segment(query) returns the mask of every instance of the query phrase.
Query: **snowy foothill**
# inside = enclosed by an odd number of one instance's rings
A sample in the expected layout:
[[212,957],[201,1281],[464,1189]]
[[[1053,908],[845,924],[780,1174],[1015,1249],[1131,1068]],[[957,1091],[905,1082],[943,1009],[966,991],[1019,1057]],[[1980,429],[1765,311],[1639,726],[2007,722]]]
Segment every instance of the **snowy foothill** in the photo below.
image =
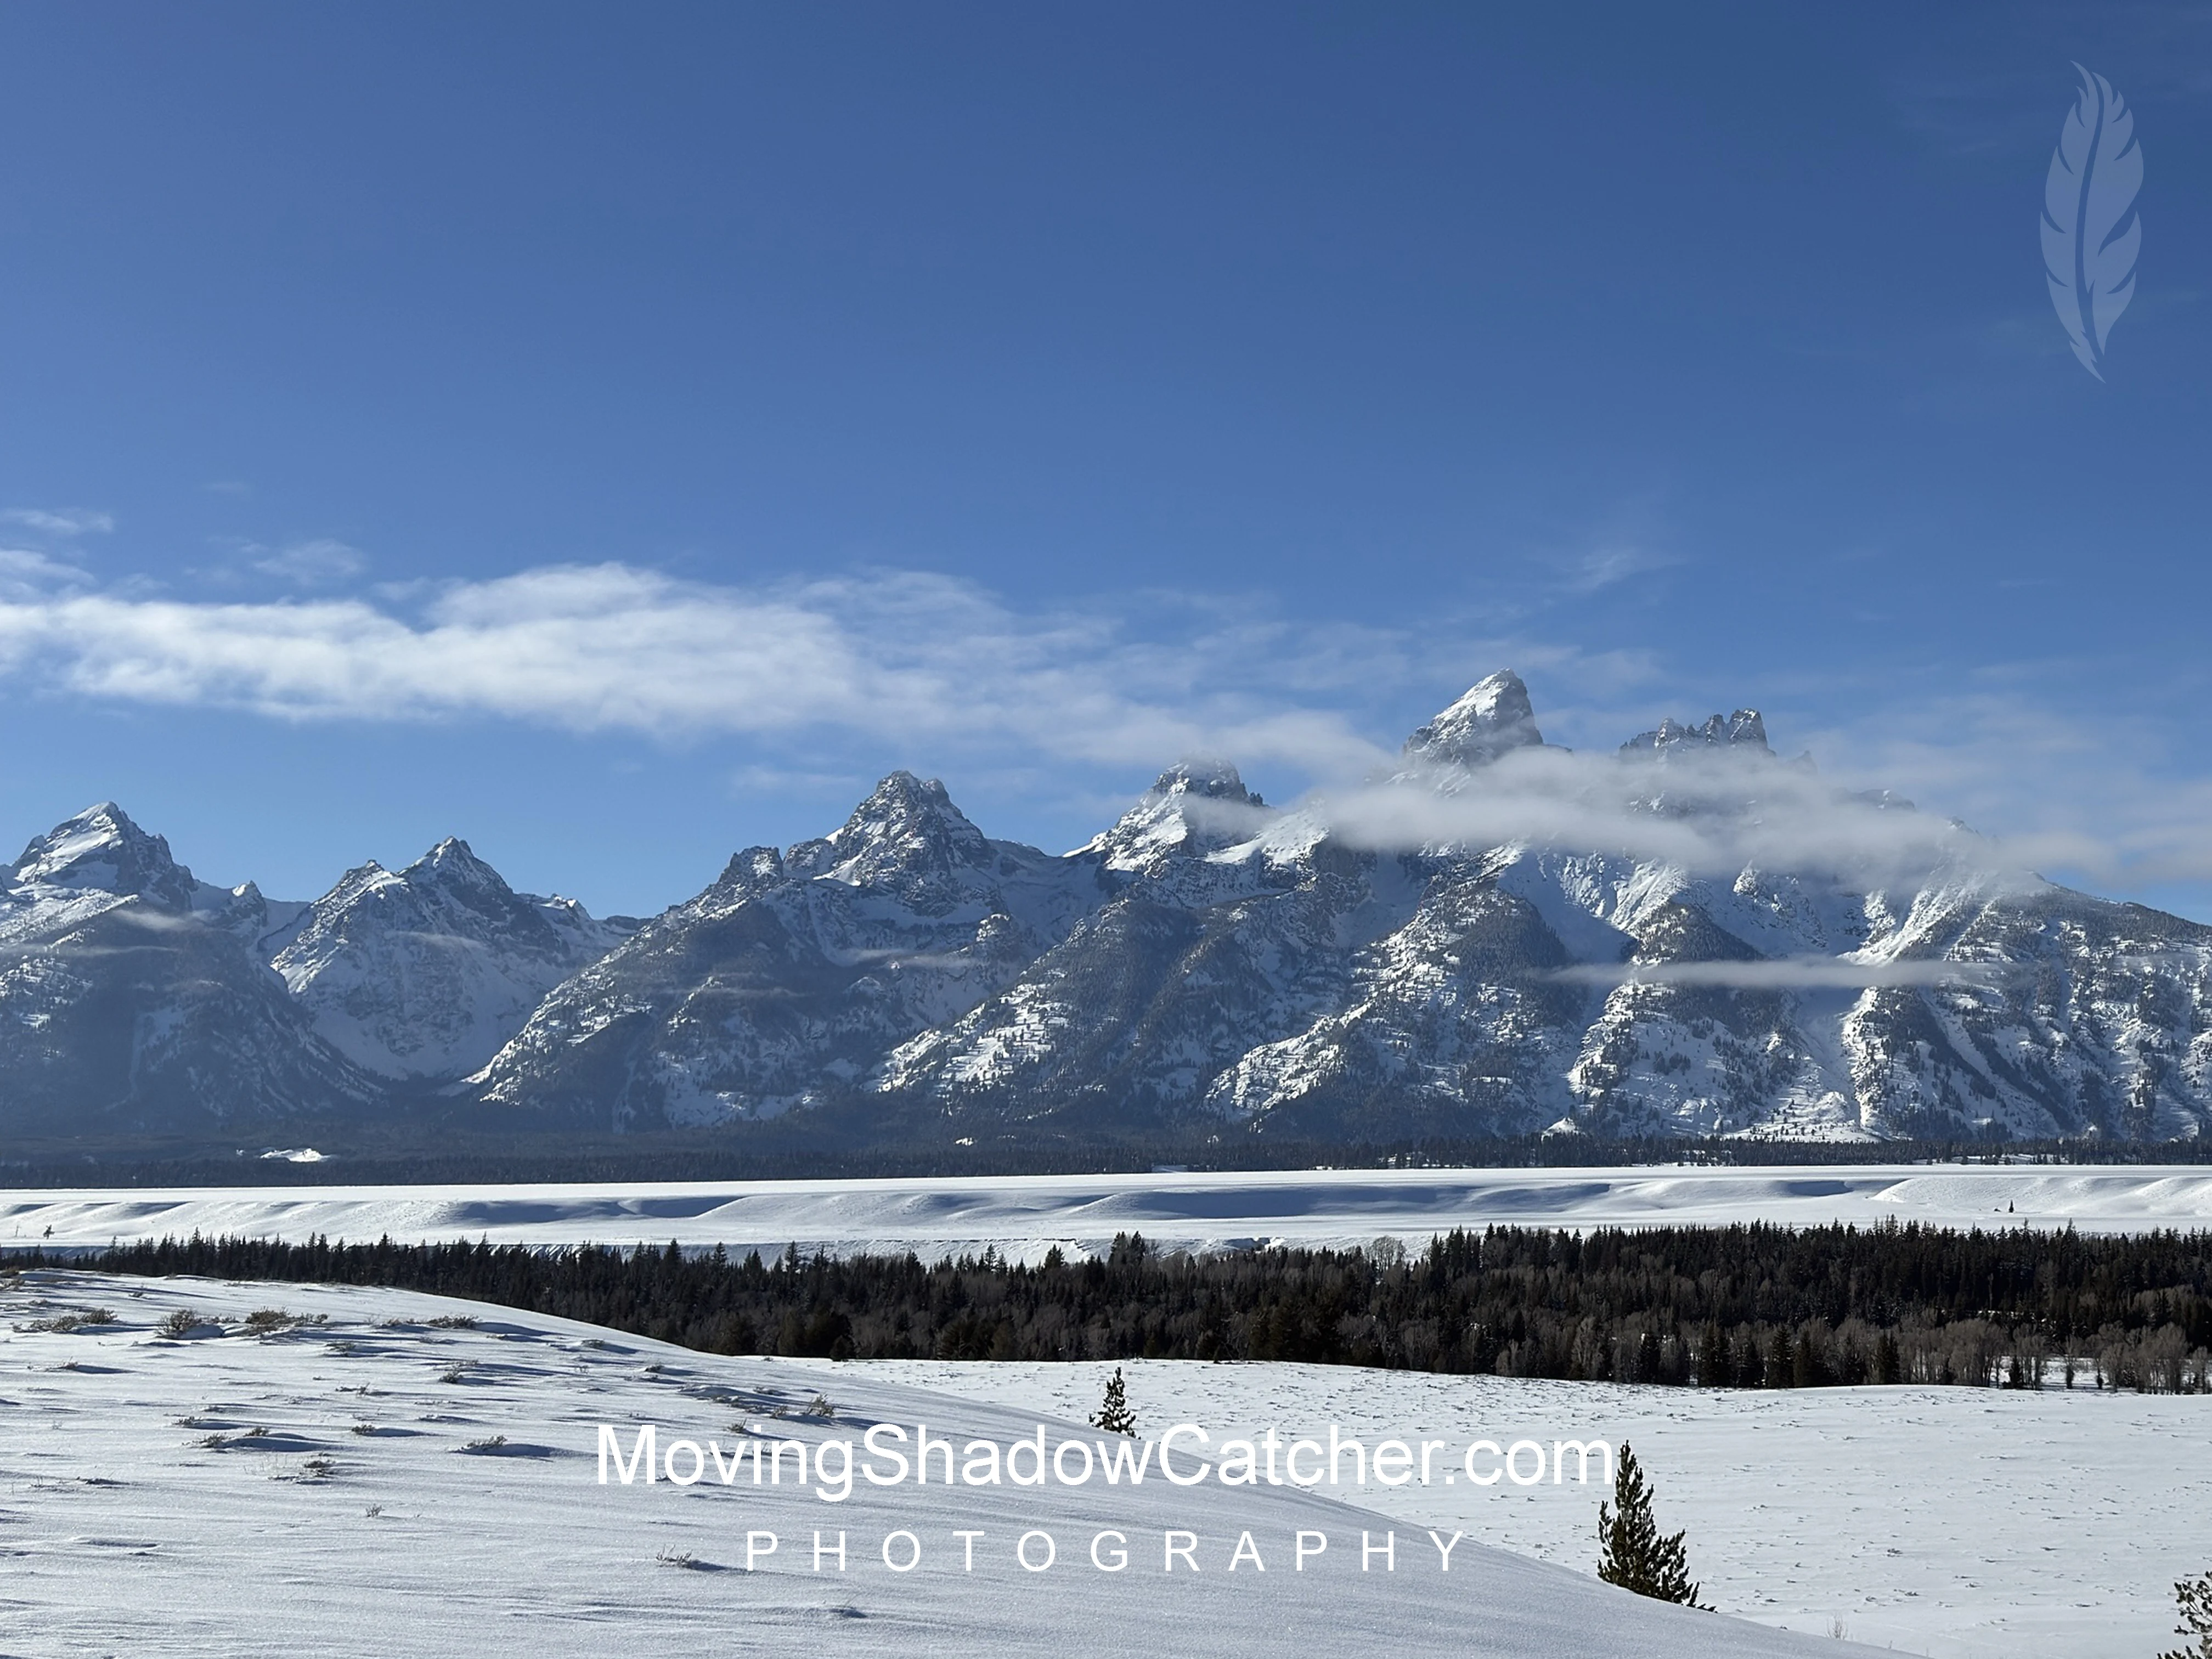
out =
[[[750,1440],[859,1440],[876,1424],[926,1424],[957,1437],[1097,1439],[1098,1431],[1019,1401],[928,1392],[879,1369],[708,1355],[501,1308],[384,1290],[116,1277],[40,1270],[0,1279],[0,1650],[10,1655],[461,1656],[787,1654],[1269,1656],[1291,1651],[1524,1659],[1741,1659],[1854,1651],[1831,1640],[1647,1601],[1471,1534],[1452,1547],[1449,1565],[1417,1519],[1289,1488],[1162,1485],[854,1486],[839,1504],[793,1485],[676,1483],[699,1462],[668,1442],[701,1442],[720,1462]],[[651,1425],[661,1435],[663,1479],[625,1484],[598,1455],[602,1427]],[[1232,1394],[1200,1418],[1253,1404]]]
[[2212,1166],[1920,1165],[1877,1166],[1657,1166],[1528,1170],[1364,1170],[765,1182],[137,1189],[40,1189],[0,1192],[0,1248],[39,1244],[64,1249],[200,1235],[413,1242],[463,1238],[539,1245],[676,1241],[688,1248],[916,1252],[928,1260],[985,1249],[1033,1261],[1055,1245],[1072,1256],[1103,1255],[1116,1234],[1138,1231],[1163,1249],[1212,1250],[1269,1244],[1348,1246],[1392,1235],[1419,1246],[1440,1231],[1500,1224],[1576,1228],[1764,1222],[1792,1225],[1907,1222],[1960,1228],[2023,1225],[2108,1233],[2212,1227]]

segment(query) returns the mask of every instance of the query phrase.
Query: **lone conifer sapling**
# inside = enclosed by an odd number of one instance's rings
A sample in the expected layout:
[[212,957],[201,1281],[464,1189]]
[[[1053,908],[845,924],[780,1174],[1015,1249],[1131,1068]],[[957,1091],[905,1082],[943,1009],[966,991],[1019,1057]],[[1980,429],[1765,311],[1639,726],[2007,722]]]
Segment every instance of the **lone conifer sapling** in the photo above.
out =
[[2159,1656],[2159,1659],[2212,1659],[2212,1571],[2175,1583],[2175,1595],[2182,1623],[2176,1627],[2176,1633],[2197,1638],[2191,1645],[2172,1650]]
[[1603,1581],[1660,1601],[1694,1607],[1699,1586],[1688,1579],[1683,1530],[1668,1536],[1659,1535],[1652,1511],[1653,1493],[1628,1443],[1620,1447],[1612,1504],[1601,1503],[1598,1534],[1602,1547],[1598,1576]]
[[1106,1385],[1101,1410],[1090,1419],[1093,1425],[1107,1432],[1132,1436],[1136,1433],[1136,1420],[1127,1404],[1125,1384],[1121,1369],[1118,1365]]

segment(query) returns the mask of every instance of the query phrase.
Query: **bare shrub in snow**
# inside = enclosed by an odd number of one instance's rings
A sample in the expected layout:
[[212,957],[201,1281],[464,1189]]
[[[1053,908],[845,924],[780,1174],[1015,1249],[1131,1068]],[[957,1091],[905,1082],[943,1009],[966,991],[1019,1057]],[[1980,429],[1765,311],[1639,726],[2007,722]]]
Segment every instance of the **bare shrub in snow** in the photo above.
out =
[[42,1321],[34,1322],[28,1327],[28,1330],[66,1334],[90,1328],[112,1325],[117,1322],[112,1310],[103,1308],[94,1308],[72,1310]]

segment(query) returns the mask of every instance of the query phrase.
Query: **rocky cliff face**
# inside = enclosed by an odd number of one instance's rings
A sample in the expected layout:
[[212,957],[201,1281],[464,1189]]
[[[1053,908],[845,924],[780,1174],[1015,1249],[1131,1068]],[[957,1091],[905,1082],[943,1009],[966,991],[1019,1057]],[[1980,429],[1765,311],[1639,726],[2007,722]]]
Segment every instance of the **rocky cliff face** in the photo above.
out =
[[460,840],[449,838],[399,872],[386,871],[372,861],[346,872],[331,891],[258,941],[275,970],[320,1036],[354,1063],[383,1079],[451,1081],[480,1068],[523,1024],[552,988],[622,942],[630,927],[595,921],[573,901],[517,894]]
[[631,1129],[772,1118],[848,1095],[898,1042],[952,1019],[1008,982],[1096,904],[1102,891],[1097,858],[1054,859],[1033,848],[987,839],[951,803],[941,784],[899,772],[884,780],[837,832],[781,853],[765,847],[740,853],[706,891],[647,923],[626,943],[557,989],[475,1080],[488,1102],[520,1109],[524,1118]]
[[0,873],[0,1124],[15,1136],[85,1136],[146,1132],[188,1132],[308,1111],[361,1111],[374,1099],[374,1087],[307,1027],[280,981],[253,953],[252,939],[270,908],[250,884],[231,891],[198,882],[160,837],[145,834],[113,803],[103,803],[57,826]]

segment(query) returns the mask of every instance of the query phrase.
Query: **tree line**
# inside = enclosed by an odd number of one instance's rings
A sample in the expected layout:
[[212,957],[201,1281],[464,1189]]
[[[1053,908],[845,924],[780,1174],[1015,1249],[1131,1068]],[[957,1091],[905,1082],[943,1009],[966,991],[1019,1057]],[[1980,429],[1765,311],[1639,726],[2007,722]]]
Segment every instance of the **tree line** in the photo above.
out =
[[1103,1259],[1014,1262],[994,1252],[926,1264],[915,1255],[745,1255],[666,1247],[542,1249],[520,1245],[174,1238],[60,1259],[20,1252],[12,1261],[133,1273],[378,1285],[477,1299],[723,1353],[1012,1360],[1160,1358],[1303,1361],[1460,1373],[1745,1389],[1900,1382],[2208,1392],[2212,1382],[2212,1231],[2102,1237],[2027,1230],[1965,1231],[1890,1222],[1872,1229],[1752,1224],[1571,1231],[1504,1226],[1449,1232],[1415,1253],[1387,1238],[1364,1249],[1276,1249],[1198,1256],[1156,1251],[1139,1236],[1121,1236]]

